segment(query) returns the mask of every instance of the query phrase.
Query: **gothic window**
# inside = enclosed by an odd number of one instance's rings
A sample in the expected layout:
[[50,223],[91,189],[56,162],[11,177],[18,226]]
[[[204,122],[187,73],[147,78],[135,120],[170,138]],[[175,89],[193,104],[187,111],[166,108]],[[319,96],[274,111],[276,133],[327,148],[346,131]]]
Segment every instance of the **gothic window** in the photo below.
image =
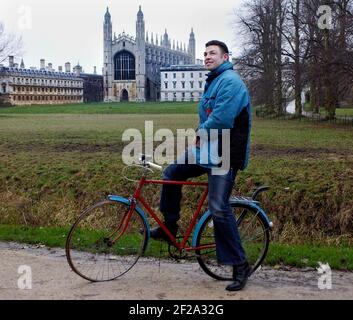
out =
[[193,78],[193,73],[191,73],[191,78]]
[[114,79],[117,80],[135,80],[135,59],[133,55],[129,52],[124,50],[116,54],[114,58],[114,66],[115,74]]
[[2,92],[5,93],[6,93],[6,83],[3,83],[2,86]]
[[165,82],[165,89],[168,89],[168,82]]
[[182,78],[185,78],[185,73],[182,73]]
[[199,81],[199,88],[202,89],[202,81]]
[[192,81],[190,81],[190,86],[192,90],[194,86],[194,82]]
[[165,78],[168,78],[168,74],[166,72],[165,74]]
[[183,81],[180,83],[182,84],[182,88],[185,89],[185,82]]
[[200,72],[199,74],[199,78],[202,78],[202,73]]
[[176,89],[176,81],[173,81],[173,88]]
[[176,73],[173,73],[173,78],[176,78]]

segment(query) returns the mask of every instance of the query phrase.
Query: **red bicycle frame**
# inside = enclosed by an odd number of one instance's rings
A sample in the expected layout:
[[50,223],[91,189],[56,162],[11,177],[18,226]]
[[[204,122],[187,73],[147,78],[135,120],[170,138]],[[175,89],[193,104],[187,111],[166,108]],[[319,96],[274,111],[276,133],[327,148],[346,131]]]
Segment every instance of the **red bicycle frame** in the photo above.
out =
[[[208,193],[208,183],[197,182],[183,181],[159,180],[147,180],[143,177],[142,177],[133,195],[129,200],[131,201],[131,207],[127,215],[124,220],[124,225],[125,225],[123,229],[117,238],[113,240],[113,244],[124,232],[128,225],[131,216],[135,209],[138,201],[140,202],[153,218],[169,237],[174,246],[180,250],[184,250],[188,251],[202,249],[211,248],[215,247],[215,244],[208,244],[197,247],[186,247],[186,244],[196,223],[202,207],[204,203]],[[142,196],[141,193],[143,186],[148,184],[152,184],[169,185],[187,185],[196,187],[197,186],[201,186],[205,187],[197,206],[196,210],[193,215],[189,226],[181,242],[177,242],[176,237],[173,236],[163,222],[159,219],[157,215]]]

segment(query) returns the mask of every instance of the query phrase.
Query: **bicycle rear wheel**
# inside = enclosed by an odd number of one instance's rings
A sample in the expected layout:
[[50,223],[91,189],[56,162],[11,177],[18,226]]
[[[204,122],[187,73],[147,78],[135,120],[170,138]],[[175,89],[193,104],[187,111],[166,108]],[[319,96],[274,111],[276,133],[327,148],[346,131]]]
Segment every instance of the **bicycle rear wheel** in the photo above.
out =
[[[246,255],[248,261],[251,266],[251,273],[253,273],[261,264],[265,258],[269,246],[270,236],[269,227],[260,212],[249,206],[244,204],[234,204],[232,207],[235,219],[236,219],[239,232]],[[212,277],[218,280],[232,280],[233,269],[232,266],[220,265],[217,262],[212,215],[209,216],[202,225],[198,234],[196,246],[208,245],[211,248],[196,250],[197,260],[203,270]]]
[[[66,254],[68,262],[74,272],[85,279],[93,282],[108,281],[115,279],[123,275],[133,267],[144,252],[147,245],[147,227],[144,220],[137,211],[132,212],[131,217],[124,232],[123,231],[125,224],[124,220],[130,212],[130,205],[122,202],[110,201],[104,201],[94,205],[83,212],[79,217],[72,227],[68,235],[66,243]],[[113,240],[120,235],[119,239],[116,241]]]

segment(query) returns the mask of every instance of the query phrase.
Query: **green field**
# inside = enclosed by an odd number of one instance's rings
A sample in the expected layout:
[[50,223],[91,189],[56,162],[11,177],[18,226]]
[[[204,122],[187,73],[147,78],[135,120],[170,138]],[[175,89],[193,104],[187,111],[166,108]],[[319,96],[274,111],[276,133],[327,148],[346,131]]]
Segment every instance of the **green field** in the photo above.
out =
[[132,103],[90,103],[82,104],[46,105],[18,106],[14,107],[0,108],[0,114],[124,114],[128,112],[130,114],[142,113],[147,114],[158,114],[162,113],[185,114],[195,113],[197,109],[197,102],[175,102],[171,103],[167,102],[155,102],[135,103],[131,102]]
[[336,109],[336,115],[339,116],[347,116],[352,117],[353,115],[353,108],[340,108]]
[[[336,117],[353,117],[353,107],[349,108],[337,108],[336,111]],[[304,111],[313,111],[309,103],[305,103],[304,107]],[[326,115],[326,111],[325,109],[321,109],[320,112],[321,115]]]
[[[196,128],[198,119],[196,103],[156,103],[130,104],[102,104],[0,108],[0,223],[7,225],[25,225],[46,228],[67,228],[82,209],[111,193],[128,196],[135,186],[134,182],[126,181],[122,175],[123,164],[120,155],[125,144],[121,140],[124,130],[130,128],[144,129],[145,120],[154,121],[154,129],[169,128],[175,133],[177,129]],[[272,188],[261,199],[264,207],[274,223],[272,258],[268,258],[272,265],[281,261],[291,264],[296,264],[284,258],[282,248],[290,245],[300,249],[287,257],[296,257],[305,246],[347,247],[353,244],[353,130],[349,127],[294,121],[254,119],[252,127],[252,146],[250,163],[245,171],[238,174],[234,194],[250,194],[257,186],[265,184]],[[183,200],[182,224],[186,226],[198,196],[185,188],[185,196]],[[146,198],[150,198],[154,207],[158,206],[160,187],[149,187],[145,192]],[[8,232],[6,238],[0,229],[0,239],[9,239]],[[156,172],[152,177],[159,178],[161,173]],[[344,269],[348,264],[340,264]]]

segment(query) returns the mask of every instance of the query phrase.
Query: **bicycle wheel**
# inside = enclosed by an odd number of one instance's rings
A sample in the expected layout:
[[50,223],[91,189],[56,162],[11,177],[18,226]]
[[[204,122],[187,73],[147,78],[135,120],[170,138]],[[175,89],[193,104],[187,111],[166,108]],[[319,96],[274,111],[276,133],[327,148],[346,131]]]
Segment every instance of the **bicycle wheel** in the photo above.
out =
[[[248,262],[251,266],[251,274],[260,266],[264,259],[268,249],[270,238],[270,234],[268,225],[260,212],[247,205],[241,204],[234,204],[232,207],[237,224],[243,248],[244,248]],[[220,265],[217,262],[212,215],[209,215],[202,225],[198,234],[197,239],[196,246],[207,245],[208,243],[210,248],[206,249],[196,250],[197,260],[203,270],[212,277],[218,280],[232,280],[232,276],[233,270],[232,266]]]
[[[83,212],[72,227],[68,235],[66,243],[66,254],[68,262],[74,272],[85,279],[95,282],[113,280],[123,275],[132,268],[144,252],[147,245],[147,227],[144,220],[137,211],[133,212],[124,232],[123,230],[125,225],[124,218],[127,217],[130,210],[130,205],[121,202],[111,201],[104,201],[94,205]],[[114,241],[119,236],[118,240]]]

